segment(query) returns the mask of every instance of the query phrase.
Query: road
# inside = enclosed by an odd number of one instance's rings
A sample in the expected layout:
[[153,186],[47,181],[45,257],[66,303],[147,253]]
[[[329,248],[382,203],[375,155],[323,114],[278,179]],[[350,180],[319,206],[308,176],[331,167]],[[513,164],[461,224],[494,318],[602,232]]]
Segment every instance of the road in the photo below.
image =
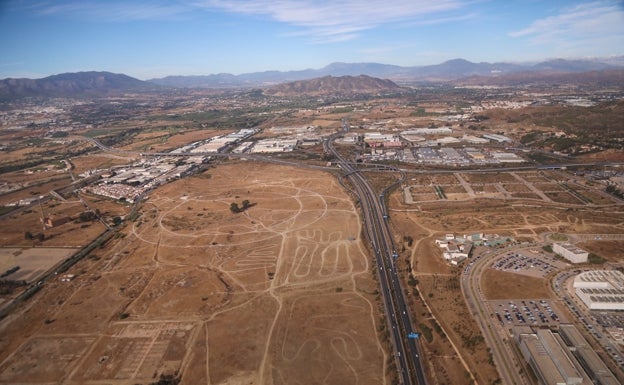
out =
[[396,250],[387,221],[384,193],[377,195],[363,175],[349,162],[344,159],[335,149],[330,138],[324,142],[325,149],[336,157],[338,166],[352,183],[359,201],[364,219],[364,229],[374,252],[380,285],[395,354],[395,360],[401,384],[407,385],[416,384],[423,385],[427,384],[421,360],[422,355],[416,339],[408,338],[409,334],[415,331],[412,327],[409,310],[402,290],[398,273],[395,266]]
[[514,356],[508,347],[506,342],[502,341],[497,331],[489,320],[490,316],[480,289],[480,278],[484,270],[496,254],[487,254],[482,256],[472,262],[467,268],[462,275],[461,284],[461,289],[469,309],[479,325],[487,345],[491,350],[492,357],[503,384],[514,385],[522,385],[526,384],[525,380],[521,377],[516,368],[516,364],[513,359]]

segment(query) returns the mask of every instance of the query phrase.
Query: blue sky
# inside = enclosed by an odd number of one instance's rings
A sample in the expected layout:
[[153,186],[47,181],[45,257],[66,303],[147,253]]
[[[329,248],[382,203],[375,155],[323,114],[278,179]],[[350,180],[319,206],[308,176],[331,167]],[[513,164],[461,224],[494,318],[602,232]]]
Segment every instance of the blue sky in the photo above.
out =
[[496,61],[519,62],[558,58],[606,57],[624,54],[624,0],[577,1],[571,0],[233,0],[48,0],[0,0],[0,77],[42,77],[58,73],[93,70],[123,73],[142,79],[172,75],[204,75],[223,72],[236,74],[269,70],[296,70],[322,67],[333,62],[375,62],[407,66],[436,64],[455,57],[474,61]]

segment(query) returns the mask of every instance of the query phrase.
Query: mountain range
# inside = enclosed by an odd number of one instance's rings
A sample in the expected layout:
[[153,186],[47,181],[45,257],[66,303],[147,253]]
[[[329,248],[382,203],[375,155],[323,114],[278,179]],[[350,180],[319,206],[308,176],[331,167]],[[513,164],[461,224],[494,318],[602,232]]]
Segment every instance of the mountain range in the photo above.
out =
[[624,69],[624,56],[606,59],[596,59],[576,60],[556,59],[533,64],[491,63],[483,62],[475,63],[462,59],[451,60],[435,65],[407,67],[376,63],[332,63],[320,69],[309,69],[297,71],[268,71],[242,74],[238,75],[226,74],[215,74],[204,76],[170,76],[162,78],[150,79],[148,82],[164,86],[185,88],[192,87],[226,88],[235,87],[258,87],[287,82],[330,76],[357,76],[363,74],[373,77],[387,79],[401,83],[434,82],[446,82],[473,76],[481,76],[498,77],[514,73],[526,72],[571,73],[617,69]]
[[[172,76],[144,81],[122,74],[115,74],[108,72],[84,72],[59,74],[39,79],[9,78],[0,80],[0,100],[24,97],[100,97],[132,92],[142,92],[175,88],[265,88],[267,94],[289,93],[299,87],[308,87],[312,90],[323,85],[301,85],[294,84],[280,91],[271,90],[270,87],[279,84],[319,78],[367,75],[369,77],[387,79],[400,84],[415,84],[421,82],[453,82],[457,84],[520,84],[524,79],[535,82],[551,79],[558,81],[575,80],[574,74],[593,72],[588,80],[602,83],[611,81],[621,85],[624,75],[624,56],[605,59],[572,60],[558,59],[532,64],[490,63],[485,62],[475,63],[462,59],[454,59],[437,65],[406,67],[376,63],[334,63],[319,69],[311,69],[296,71],[265,71],[238,75],[226,74],[216,74],[204,76]],[[330,87],[339,87],[348,93],[354,91],[355,82],[341,79],[341,86],[337,86],[334,78]],[[372,91],[381,84],[368,79],[356,82]],[[393,87],[386,83],[382,88]]]

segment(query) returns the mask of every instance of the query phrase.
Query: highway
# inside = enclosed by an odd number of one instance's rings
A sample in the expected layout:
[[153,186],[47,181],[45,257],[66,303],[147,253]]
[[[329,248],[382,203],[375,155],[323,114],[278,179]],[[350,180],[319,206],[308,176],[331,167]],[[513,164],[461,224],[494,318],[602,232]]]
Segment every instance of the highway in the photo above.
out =
[[336,157],[338,166],[352,183],[359,201],[364,219],[364,226],[366,234],[374,251],[381,291],[394,350],[399,378],[402,384],[407,385],[415,384],[422,385],[427,384],[421,360],[422,355],[416,339],[408,338],[409,333],[416,332],[412,327],[409,310],[402,289],[394,261],[398,257],[387,221],[385,208],[384,193],[377,195],[363,175],[349,162],[344,159],[335,149],[330,138],[324,142],[324,149]]

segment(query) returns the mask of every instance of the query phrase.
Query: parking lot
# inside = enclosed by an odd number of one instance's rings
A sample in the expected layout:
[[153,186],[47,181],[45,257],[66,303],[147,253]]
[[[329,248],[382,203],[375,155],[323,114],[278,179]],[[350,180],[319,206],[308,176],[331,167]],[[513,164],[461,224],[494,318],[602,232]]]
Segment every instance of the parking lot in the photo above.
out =
[[534,326],[552,326],[561,323],[567,323],[567,320],[560,310],[548,300],[540,299],[526,299],[524,300],[502,301],[490,301],[489,304],[492,309],[494,318],[499,322],[501,326],[529,325]]
[[492,266],[493,269],[527,275],[535,277],[543,277],[548,274],[563,267],[567,266],[567,263],[558,260],[543,253],[536,250],[522,250],[515,252],[509,252],[495,262]]

